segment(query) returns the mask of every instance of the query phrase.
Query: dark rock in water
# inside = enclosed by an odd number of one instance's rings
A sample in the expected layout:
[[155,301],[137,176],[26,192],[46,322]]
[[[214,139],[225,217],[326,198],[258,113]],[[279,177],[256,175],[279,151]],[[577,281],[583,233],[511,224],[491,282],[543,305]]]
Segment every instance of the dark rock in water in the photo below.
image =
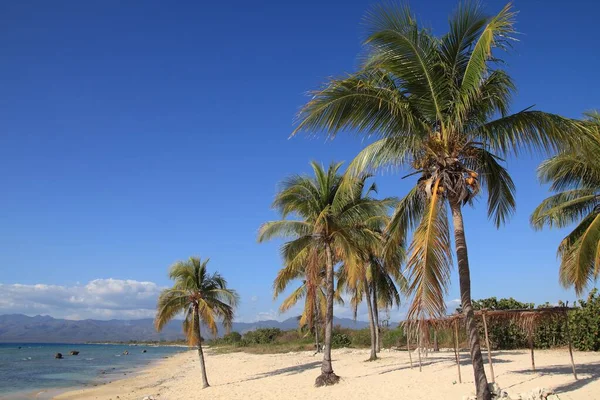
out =
[[22,347],[20,346],[18,346],[18,349],[22,349]]
[[147,350],[145,349],[141,352],[143,353],[147,353]]
[[71,352],[70,350],[70,355],[74,356],[79,355],[79,351],[72,350]]
[[62,359],[63,357],[62,353],[56,353],[55,355],[55,359]]

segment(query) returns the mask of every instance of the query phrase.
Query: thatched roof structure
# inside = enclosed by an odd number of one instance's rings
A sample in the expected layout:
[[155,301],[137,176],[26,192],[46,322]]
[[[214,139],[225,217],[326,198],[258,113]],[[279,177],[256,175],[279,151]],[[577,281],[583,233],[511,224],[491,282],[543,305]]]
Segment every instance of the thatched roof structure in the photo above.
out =
[[[492,381],[495,381],[494,376],[493,365],[487,326],[487,320],[503,320],[514,321],[525,331],[529,338],[531,355],[532,368],[535,372],[535,367],[533,343],[533,336],[537,327],[545,320],[558,317],[564,318],[567,324],[567,336],[572,367],[575,380],[577,377],[572,352],[572,348],[570,336],[568,330],[568,311],[575,309],[567,306],[539,308],[534,309],[492,310],[488,309],[478,310],[474,312],[476,318],[479,317],[483,321],[488,358],[490,365],[492,377]],[[458,335],[458,325],[464,323],[465,316],[463,312],[439,318],[435,318],[415,320],[407,320],[401,323],[409,328],[414,327],[418,340],[418,349],[422,344],[421,340],[424,338],[427,343],[429,335],[423,335],[423,332],[427,332],[429,328],[438,329],[453,329],[455,338],[455,350],[459,379],[460,383],[461,377],[459,360]],[[407,338],[407,344],[411,340]]]

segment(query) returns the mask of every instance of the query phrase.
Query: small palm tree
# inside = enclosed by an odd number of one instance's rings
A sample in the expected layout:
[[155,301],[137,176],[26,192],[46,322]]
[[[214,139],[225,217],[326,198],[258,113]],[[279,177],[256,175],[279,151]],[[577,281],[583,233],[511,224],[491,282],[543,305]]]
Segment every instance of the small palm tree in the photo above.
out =
[[563,228],[578,222],[578,226],[561,241],[558,251],[561,261],[559,273],[561,283],[566,287],[574,287],[577,294],[581,295],[584,289],[600,275],[600,112],[586,113],[588,121],[595,127],[595,136],[584,145],[569,148],[542,163],[538,170],[539,179],[544,183],[551,183],[551,190],[558,193],[546,199],[536,208],[531,217],[531,223],[537,230],[545,226]]
[[[306,266],[308,275],[317,275],[322,264],[318,262],[320,253],[324,255],[326,269],[325,278],[326,299],[324,348],[321,374],[315,381],[316,386],[332,385],[339,381],[339,377],[334,373],[331,358],[331,342],[333,327],[334,284],[335,264],[341,260],[347,265],[352,276],[360,275],[362,252],[375,237],[369,229],[365,229],[362,224],[367,218],[378,218],[390,207],[387,203],[368,197],[361,197],[365,184],[365,178],[356,178],[346,184],[346,189],[341,189],[342,176],[338,173],[341,163],[332,163],[326,171],[320,164],[312,162],[314,177],[304,176],[294,176],[285,180],[273,203],[273,207],[279,210],[283,219],[264,223],[259,230],[258,241],[262,242],[277,237],[289,239],[282,247],[282,254],[286,265],[296,262],[310,253],[314,255]],[[284,219],[290,215],[297,216],[296,220]]]
[[357,130],[368,135],[378,135],[379,139],[362,150],[347,169],[350,178],[384,167],[409,167],[419,178],[415,186],[399,204],[388,228],[390,238],[402,238],[414,229],[408,264],[410,283],[408,287],[414,298],[408,316],[415,320],[445,314],[445,297],[452,264],[450,232],[450,215],[452,219],[460,283],[461,301],[465,316],[478,399],[490,400],[491,396],[485,374],[471,297],[470,271],[462,210],[463,206],[472,202],[482,188],[487,189],[489,218],[500,227],[515,210],[514,184],[502,163],[502,157],[521,149],[553,150],[564,143],[587,134],[587,129],[579,122],[556,115],[528,109],[510,114],[510,103],[516,86],[502,66],[498,51],[510,47],[515,13],[509,4],[495,16],[486,16],[475,2],[461,4],[450,20],[450,31],[441,37],[434,36],[431,31],[419,25],[408,7],[381,6],[368,15],[369,34],[366,41],[367,55],[359,71],[341,79],[333,79],[315,93],[299,114],[299,124],[293,134],[302,131],[326,131],[331,138],[344,129]]
[[[313,268],[307,267],[310,263],[309,258],[303,257],[297,257],[296,262],[288,264],[280,270],[274,282],[274,298],[277,298],[288,286],[293,281],[301,279],[301,283],[282,303],[279,309],[281,313],[286,312],[304,298],[304,308],[299,320],[299,327],[307,327],[309,331],[314,331],[315,337],[315,347],[317,352],[320,352],[320,344],[319,335],[321,316],[325,315],[327,306],[326,300],[325,285],[326,271],[323,261],[317,261],[324,267],[320,268]],[[335,300],[342,301],[339,297]]]
[[201,344],[202,340],[200,328],[202,322],[215,337],[218,333],[217,321],[221,320],[226,329],[230,329],[233,321],[234,311],[239,299],[238,295],[234,290],[227,288],[227,281],[217,272],[210,275],[207,270],[208,258],[204,261],[197,257],[192,257],[186,261],[180,261],[172,265],[169,272],[169,278],[175,281],[173,287],[162,291],[158,300],[155,326],[158,332],[170,321],[178,315],[184,312],[183,330],[191,347],[196,344],[200,363],[203,385],[203,389],[209,386],[206,371],[204,356]]
[[371,227],[376,235],[380,235],[378,241],[372,242],[373,246],[365,254],[363,275],[359,277],[359,282],[348,282],[345,266],[341,266],[338,275],[338,291],[344,291],[350,294],[355,320],[357,316],[358,306],[365,300],[367,307],[371,340],[371,351],[368,361],[373,361],[377,359],[377,354],[380,350],[379,307],[384,309],[400,305],[400,295],[396,283],[400,285],[401,289],[405,290],[406,286],[405,279],[400,270],[400,266],[404,259],[404,248],[400,246],[391,246],[381,234],[381,230],[388,220],[387,215],[380,218],[381,227]]
[[[372,258],[369,272],[370,284],[373,306],[374,323],[376,328],[376,352],[380,352],[381,342],[381,328],[379,318],[379,309],[388,310],[391,308],[400,306],[400,294],[406,292],[407,284],[406,280],[399,267],[400,263],[385,261],[380,258]],[[404,259],[404,249],[399,247],[400,252],[397,256],[399,261]]]

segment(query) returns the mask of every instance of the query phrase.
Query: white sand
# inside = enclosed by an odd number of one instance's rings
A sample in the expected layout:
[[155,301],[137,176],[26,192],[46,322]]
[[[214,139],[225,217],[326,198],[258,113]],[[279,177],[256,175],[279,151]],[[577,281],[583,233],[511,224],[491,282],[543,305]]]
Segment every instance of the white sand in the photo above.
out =
[[[382,351],[380,360],[373,362],[363,362],[369,356],[366,350],[340,349],[333,352],[334,371],[343,378],[340,384],[331,387],[314,388],[313,384],[320,371],[321,355],[313,356],[311,352],[292,353],[277,355],[256,355],[243,353],[213,354],[208,350],[206,357],[210,387],[202,391],[198,359],[196,351],[188,351],[165,360],[136,376],[95,387],[60,394],[56,399],[142,399],[146,396],[167,400],[204,398],[211,399],[358,399],[362,400],[371,399],[460,399],[474,391],[472,369],[466,353],[462,352],[461,365],[463,384],[458,383],[454,354],[450,352],[430,353],[428,358],[423,358],[422,373],[414,356],[411,370],[407,352]],[[496,380],[502,388],[514,393],[529,391],[537,387],[554,388],[562,400],[574,399],[585,400],[600,399],[600,353],[575,353],[579,381],[573,379],[567,350],[536,351],[537,373],[531,372],[529,351],[497,351],[493,355]],[[484,354],[489,380],[488,357]]]

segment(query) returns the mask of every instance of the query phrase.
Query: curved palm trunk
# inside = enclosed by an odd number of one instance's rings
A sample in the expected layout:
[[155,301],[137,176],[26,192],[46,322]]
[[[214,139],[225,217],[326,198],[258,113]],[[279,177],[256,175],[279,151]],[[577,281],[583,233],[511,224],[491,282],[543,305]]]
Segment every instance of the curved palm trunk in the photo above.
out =
[[197,309],[193,311],[197,314],[194,317],[195,330],[196,330],[198,336],[197,341],[197,350],[200,363],[202,380],[203,385],[202,388],[206,388],[210,386],[207,379],[206,368],[203,351],[201,343],[202,339],[199,320],[198,310]]
[[461,303],[465,317],[467,337],[469,341],[470,353],[473,366],[477,397],[478,400],[491,400],[491,395],[485,373],[480,345],[478,329],[474,316],[474,312],[471,299],[470,274],[466,241],[464,230],[462,211],[459,203],[455,201],[450,201],[450,205],[452,212],[455,241],[457,259],[460,285]]
[[377,359],[376,349],[377,347],[377,336],[375,324],[374,319],[375,319],[374,315],[370,285],[368,284],[366,274],[363,279],[364,279],[365,294],[367,306],[368,308],[369,324],[371,343],[370,353],[370,357],[367,361],[373,361]]
[[377,289],[375,284],[373,283],[372,289],[373,307],[373,312],[375,328],[376,346],[376,352],[380,352],[381,348],[381,332],[379,322],[378,304],[377,299]]
[[325,331],[323,355],[323,360],[321,370],[321,375],[316,378],[315,385],[317,387],[332,385],[338,383],[339,377],[334,374],[331,359],[331,346],[333,326],[333,311],[334,289],[334,270],[332,250],[328,242],[325,246],[326,260],[326,300],[327,304],[325,320]]

